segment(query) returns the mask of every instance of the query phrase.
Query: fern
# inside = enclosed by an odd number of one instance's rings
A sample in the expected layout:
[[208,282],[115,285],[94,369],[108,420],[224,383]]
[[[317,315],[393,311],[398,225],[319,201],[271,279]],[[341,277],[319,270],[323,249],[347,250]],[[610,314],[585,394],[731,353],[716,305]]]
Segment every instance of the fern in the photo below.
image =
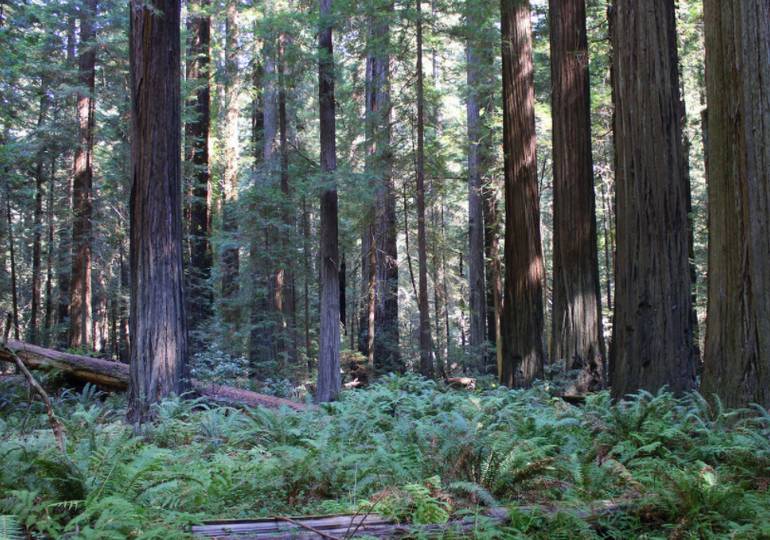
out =
[[21,525],[14,516],[4,515],[0,515],[0,540],[23,540],[25,537]]

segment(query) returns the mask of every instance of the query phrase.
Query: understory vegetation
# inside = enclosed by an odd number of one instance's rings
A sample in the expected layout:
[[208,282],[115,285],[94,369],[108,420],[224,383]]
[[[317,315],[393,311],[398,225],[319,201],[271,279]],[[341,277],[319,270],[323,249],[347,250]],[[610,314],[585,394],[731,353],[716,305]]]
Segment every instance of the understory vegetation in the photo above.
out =
[[[106,395],[88,385],[79,392],[60,390],[53,404],[67,431],[66,457],[58,451],[42,404],[30,399],[16,377],[0,382],[0,536],[96,538],[189,538],[189,526],[206,519],[373,512],[414,524],[441,523],[464,516],[483,515],[487,507],[508,506],[512,520],[504,527],[479,518],[476,538],[767,538],[770,534],[770,414],[761,408],[733,412],[709,404],[696,393],[677,399],[669,393],[640,393],[626,402],[614,405],[605,391],[588,397],[581,407],[551,396],[545,383],[528,390],[511,390],[486,383],[473,391],[460,391],[414,376],[387,376],[366,390],[346,391],[340,401],[302,412],[257,409],[239,410],[181,398],[163,401],[156,409],[157,420],[138,435],[124,421],[126,404],[123,394]],[[583,520],[594,502],[611,500],[621,503],[618,511]]]

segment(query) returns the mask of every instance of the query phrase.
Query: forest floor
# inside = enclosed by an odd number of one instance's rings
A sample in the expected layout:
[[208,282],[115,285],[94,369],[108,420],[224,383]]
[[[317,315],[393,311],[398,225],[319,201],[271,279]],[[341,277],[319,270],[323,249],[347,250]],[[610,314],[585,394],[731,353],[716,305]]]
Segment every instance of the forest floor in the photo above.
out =
[[[765,410],[729,411],[707,404],[697,393],[678,399],[667,393],[639,395],[621,405],[612,405],[608,393],[590,395],[583,406],[573,406],[550,394],[546,384],[517,392],[482,383],[475,391],[459,391],[413,376],[386,376],[369,388],[344,392],[341,401],[304,411],[255,409],[241,410],[190,399],[171,399],[157,406],[157,420],[139,436],[123,421],[126,404],[124,394],[104,394],[87,385],[82,391],[58,390],[52,402],[66,429],[66,456],[57,449],[42,403],[31,400],[20,377],[0,378],[0,537],[40,538],[190,538],[190,526],[211,519],[293,516],[371,512],[410,524],[438,524],[463,516],[484,514],[488,507],[508,507],[510,519],[504,526],[479,519],[474,538],[770,538],[770,415]],[[580,511],[600,500],[634,501],[619,510],[588,521]],[[45,376],[42,381],[52,388],[56,380]]]

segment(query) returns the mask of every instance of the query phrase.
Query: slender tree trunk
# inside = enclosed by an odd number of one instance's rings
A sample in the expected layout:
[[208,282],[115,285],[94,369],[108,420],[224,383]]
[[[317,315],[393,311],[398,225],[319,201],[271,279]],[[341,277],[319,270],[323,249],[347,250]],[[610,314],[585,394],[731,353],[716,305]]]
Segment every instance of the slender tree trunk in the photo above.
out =
[[130,280],[128,263],[125,259],[124,248],[124,243],[122,239],[119,248],[120,295],[119,309],[119,329],[118,334],[119,338],[118,357],[122,363],[129,363],[131,347],[130,346],[130,323],[129,319],[130,313],[130,306],[126,299],[130,294]]
[[613,98],[615,106],[614,133],[616,156],[617,251],[616,258],[616,291],[612,346],[610,356],[610,375],[613,396],[618,397],[643,389],[654,392],[666,385],[674,392],[680,393],[694,388],[696,359],[691,316],[690,272],[688,258],[687,180],[683,172],[683,156],[674,1],[656,0],[646,3],[617,0],[612,13],[611,38],[613,49]]
[[484,221],[484,243],[486,282],[487,328],[487,340],[491,344],[495,359],[494,370],[487,369],[487,372],[494,372],[500,379],[502,375],[502,306],[503,290],[499,240],[499,214],[496,190],[493,182],[490,178],[482,189]]
[[[479,150],[481,135],[480,101],[478,97],[479,73],[480,68],[477,51],[473,38],[469,38],[466,47],[467,75],[468,93],[466,107],[468,142],[468,226],[469,248],[468,264],[469,276],[470,346],[472,356],[478,359],[479,368],[483,371],[486,364],[485,351],[486,335],[486,291],[484,269],[484,232],[481,169]],[[469,16],[469,29],[474,29],[473,18]]]
[[[280,235],[276,222],[282,209],[274,201],[278,197],[279,184],[282,179],[279,133],[279,102],[278,49],[275,35],[268,35],[264,41],[262,58],[264,62],[263,81],[263,148],[262,163],[263,169],[261,189],[271,195],[265,199],[264,210],[263,228],[268,239],[265,251],[264,266],[261,271],[265,276],[269,299],[262,313],[263,331],[269,335],[269,346],[263,354],[263,360],[283,362],[285,357],[283,329],[284,271],[280,259],[286,245]],[[276,270],[276,258],[280,262]]]
[[604,218],[602,221],[604,242],[605,276],[607,300],[607,308],[611,311],[613,306],[612,303],[612,282],[611,284],[612,264],[611,253],[615,253],[613,248],[612,250],[610,232],[611,226],[610,203],[605,189],[604,182],[600,182],[602,202],[604,210]]
[[310,319],[310,295],[309,290],[310,279],[312,272],[310,240],[310,215],[307,206],[307,201],[303,196],[302,203],[302,221],[303,243],[303,251],[304,311],[304,330],[305,352],[308,374],[312,373],[313,364],[311,350]]
[[54,235],[55,224],[54,221],[54,198],[57,157],[54,155],[51,159],[51,165],[49,178],[47,208],[47,232],[46,255],[46,279],[45,292],[44,345],[49,346],[52,339],[52,329],[54,316],[53,309],[53,265],[54,261],[53,257]]
[[417,187],[418,253],[418,278],[419,284],[418,301],[419,317],[420,373],[427,377],[432,377],[434,373],[433,356],[433,348],[429,309],[427,283],[427,241],[425,217],[424,156],[424,91],[422,17],[421,0],[416,0],[417,16],[417,156]]
[[709,249],[708,311],[702,392],[707,396],[718,395],[726,407],[741,407],[754,403],[770,408],[770,239],[770,105],[770,4],[765,0],[746,0],[739,2],[724,2],[705,0],[704,7],[708,111],[707,163],[710,242]]
[[544,316],[543,309],[544,268],[540,230],[538,183],[537,179],[532,44],[529,0],[501,0],[502,30],[503,90],[505,176],[505,282],[502,318],[502,383],[509,386],[525,386],[542,375],[544,358],[543,347]]
[[[57,308],[57,341],[62,348],[68,347],[69,341],[71,286],[72,248],[72,240],[71,235],[72,227],[60,226],[59,231],[57,262],[57,287],[58,291]],[[66,41],[66,51],[67,65],[74,67],[75,61],[76,22],[73,16],[68,18]],[[69,203],[72,197],[72,179],[68,178],[63,186],[65,186],[63,199]]]
[[552,328],[552,358],[565,360],[567,370],[581,370],[576,386],[579,391],[595,390],[603,386],[605,356],[602,328],[593,166],[591,145],[590,88],[586,26],[585,0],[550,0],[553,133],[554,194]]
[[238,3],[234,0],[228,0],[226,7],[225,68],[225,99],[226,105],[224,133],[224,197],[222,219],[222,227],[225,238],[221,256],[222,315],[227,326],[225,332],[229,340],[233,340],[240,324],[239,293],[240,288],[239,281],[240,266],[238,228],[238,211],[237,206],[238,198],[239,158],[238,122],[239,114],[238,102],[240,82],[237,51],[238,41]]
[[282,240],[281,253],[283,267],[276,272],[276,284],[280,282],[281,286],[276,288],[276,299],[280,293],[279,311],[281,319],[281,332],[282,352],[286,355],[288,363],[293,366],[297,358],[296,321],[295,280],[292,268],[293,260],[288,256],[294,240],[295,221],[289,175],[289,163],[287,109],[286,48],[290,40],[289,36],[284,32],[279,35],[278,46],[278,112],[280,167],[280,184],[281,194],[283,198],[281,208],[281,218],[283,229],[280,235]]
[[131,156],[132,172],[130,253],[131,279],[131,351],[128,416],[133,423],[141,423],[152,417],[152,404],[173,393],[180,394],[186,386],[183,380],[187,355],[187,329],[185,320],[182,257],[180,130],[181,126],[180,95],[180,0],[154,0],[152,7],[143,0],[130,0],[130,51],[132,103],[131,116]]
[[81,7],[80,25],[79,60],[79,83],[86,93],[78,94],[77,103],[77,113],[79,125],[79,142],[75,154],[72,196],[73,218],[72,248],[73,252],[70,292],[71,294],[69,315],[70,319],[69,344],[70,348],[92,348],[92,287],[91,278],[92,264],[91,257],[93,199],[92,186],[92,162],[94,115],[95,49],[94,21],[96,14],[97,0],[87,0]]
[[[371,10],[368,14],[367,58],[366,73],[366,142],[367,148],[366,171],[370,179],[372,198],[367,223],[362,235],[361,267],[362,271],[362,292],[367,301],[361,316],[360,350],[372,360],[372,366],[383,372],[404,370],[400,356],[398,328],[398,303],[397,226],[395,206],[395,191],[392,174],[390,80],[390,18],[393,12],[393,1],[385,0],[370,5]],[[370,268],[370,261],[375,261],[375,266]]]
[[11,277],[12,314],[11,314],[15,340],[20,338],[18,308],[18,294],[14,235],[13,232],[13,224],[10,200],[10,193],[6,190],[6,214],[8,230],[8,238],[10,259]]
[[339,350],[340,343],[339,326],[339,292],[338,269],[339,260],[338,237],[338,208],[336,182],[334,177],[336,169],[336,146],[335,101],[334,95],[335,83],[332,32],[332,0],[320,0],[320,29],[318,38],[319,54],[320,153],[321,170],[324,175],[324,184],[322,188],[320,204],[320,259],[321,263],[320,276],[320,345],[316,402],[326,402],[336,399],[341,387]]
[[209,79],[210,53],[210,16],[206,11],[210,4],[210,0],[194,0],[190,6],[190,16],[188,21],[189,47],[187,58],[187,79],[195,86],[187,105],[192,117],[185,123],[186,158],[191,167],[192,186],[189,210],[190,257],[188,311],[190,315],[191,353],[204,348],[203,336],[198,335],[212,315],[212,294],[209,282],[213,260],[210,242],[209,175],[210,92]]
[[[42,244],[43,222],[44,170],[44,153],[41,149],[38,155],[35,168],[35,204],[33,222],[33,246],[32,269],[32,293],[29,325],[28,330],[28,340],[34,344],[40,344],[39,326],[42,274]],[[37,122],[37,132],[41,132],[46,117],[49,104],[47,93],[47,82],[45,78],[41,83],[39,112]]]
[[[275,330],[272,325],[273,311],[269,296],[272,286],[270,282],[272,269],[268,263],[268,241],[271,233],[265,225],[265,217],[258,214],[258,202],[251,209],[250,216],[254,219],[252,236],[250,244],[250,261],[253,289],[250,319],[251,323],[249,342],[249,359],[253,376],[261,376],[265,365],[272,363],[275,358]],[[266,190],[264,179],[265,158],[272,159],[273,151],[273,144],[267,145],[266,140],[275,140],[275,120],[274,94],[267,85],[266,78],[272,76],[274,66],[266,52],[267,43],[262,46],[264,66],[260,63],[255,65],[253,75],[253,91],[255,95],[252,107],[252,136],[254,152],[254,189],[256,193]]]

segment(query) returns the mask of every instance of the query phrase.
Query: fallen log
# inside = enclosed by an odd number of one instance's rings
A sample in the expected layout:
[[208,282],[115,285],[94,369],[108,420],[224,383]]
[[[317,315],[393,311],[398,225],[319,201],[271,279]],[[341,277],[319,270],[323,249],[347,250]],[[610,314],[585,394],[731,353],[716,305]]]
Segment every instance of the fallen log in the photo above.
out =
[[[506,507],[496,507],[478,515],[449,521],[443,524],[418,526],[398,523],[376,514],[364,515],[342,515],[287,518],[283,517],[254,520],[230,520],[208,521],[200,525],[193,526],[191,531],[196,538],[214,538],[218,540],[314,540],[343,539],[358,537],[392,538],[415,537],[442,537],[449,533],[467,535],[478,529],[484,523],[504,525],[511,521],[511,513]],[[578,509],[531,505],[516,507],[514,512],[528,514],[539,513],[549,516],[554,516],[560,513],[568,513],[591,524],[602,517],[627,510],[633,501],[596,501],[586,508]]]
[[[6,347],[16,354],[29,369],[50,370],[58,370],[78,380],[91,383],[110,390],[127,390],[129,379],[129,368],[126,364],[48,349],[14,340],[7,340]],[[286,399],[261,394],[247,390],[192,379],[190,383],[191,389],[200,396],[225,404],[236,406],[279,408],[284,407],[299,411],[306,409],[306,405]],[[10,352],[0,349],[0,361],[15,363],[13,356]]]

